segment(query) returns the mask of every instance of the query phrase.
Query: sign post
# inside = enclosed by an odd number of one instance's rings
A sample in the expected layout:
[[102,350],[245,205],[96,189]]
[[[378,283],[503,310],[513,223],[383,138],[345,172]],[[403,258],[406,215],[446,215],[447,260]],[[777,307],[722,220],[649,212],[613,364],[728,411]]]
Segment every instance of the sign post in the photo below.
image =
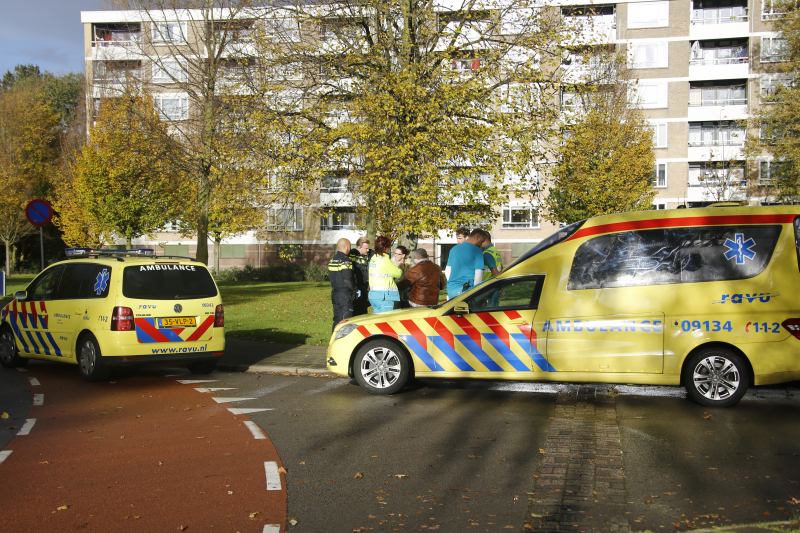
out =
[[40,229],[40,244],[41,270],[44,270],[43,226],[47,225],[51,221],[53,214],[53,208],[46,200],[40,199],[34,199],[28,203],[25,209],[25,215],[29,222]]

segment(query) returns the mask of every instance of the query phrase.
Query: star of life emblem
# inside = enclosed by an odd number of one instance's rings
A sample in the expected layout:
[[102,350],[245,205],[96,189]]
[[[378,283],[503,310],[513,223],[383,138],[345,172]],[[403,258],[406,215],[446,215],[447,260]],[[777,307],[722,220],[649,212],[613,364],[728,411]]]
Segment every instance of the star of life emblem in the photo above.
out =
[[106,289],[108,285],[108,281],[110,276],[107,269],[103,269],[102,271],[98,273],[94,287],[95,292],[98,296],[102,294]]
[[735,233],[735,240],[727,239],[724,245],[728,250],[725,254],[725,258],[729,260],[735,258],[737,264],[744,264],[746,259],[754,259],[757,253],[750,249],[756,245],[755,241],[751,238],[745,241],[744,239],[744,235],[740,233]]

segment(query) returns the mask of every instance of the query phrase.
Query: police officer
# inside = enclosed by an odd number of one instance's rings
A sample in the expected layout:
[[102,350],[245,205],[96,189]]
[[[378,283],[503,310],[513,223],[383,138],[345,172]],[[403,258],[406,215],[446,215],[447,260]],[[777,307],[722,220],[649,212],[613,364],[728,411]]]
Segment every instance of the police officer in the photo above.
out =
[[353,316],[353,301],[356,295],[356,288],[352,262],[347,254],[350,252],[351,244],[348,239],[342,238],[337,243],[337,252],[329,262],[328,267],[330,280],[332,288],[331,296],[333,307],[333,330],[340,321]]
[[357,291],[356,298],[353,303],[354,310],[353,312],[354,316],[366,314],[370,305],[368,297],[369,287],[369,262],[374,253],[370,248],[370,241],[365,237],[360,237],[357,241],[355,247],[350,252],[350,259],[353,264],[353,270],[355,278],[355,283]]

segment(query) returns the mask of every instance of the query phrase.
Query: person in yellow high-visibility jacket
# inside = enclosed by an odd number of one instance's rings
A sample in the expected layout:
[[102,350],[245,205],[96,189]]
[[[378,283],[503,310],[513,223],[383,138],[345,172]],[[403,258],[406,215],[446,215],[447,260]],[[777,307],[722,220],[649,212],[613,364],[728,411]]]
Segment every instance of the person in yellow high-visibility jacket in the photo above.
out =
[[392,241],[388,237],[380,236],[375,240],[375,253],[369,261],[369,300],[374,313],[378,313],[393,310],[395,301],[400,301],[399,292],[394,279],[402,276],[402,270],[392,262],[390,255]]

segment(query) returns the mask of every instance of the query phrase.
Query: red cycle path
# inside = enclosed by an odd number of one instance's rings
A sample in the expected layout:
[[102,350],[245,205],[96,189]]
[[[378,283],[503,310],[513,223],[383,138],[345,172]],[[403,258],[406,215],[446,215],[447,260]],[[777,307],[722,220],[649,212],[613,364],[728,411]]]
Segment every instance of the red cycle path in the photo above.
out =
[[270,438],[256,440],[243,423],[249,418],[227,412],[227,404],[215,404],[211,394],[196,392],[195,387],[215,386],[211,384],[179,384],[176,377],[132,377],[104,383],[84,383],[75,368],[39,366],[21,374],[25,378],[37,378],[41,385],[29,385],[32,394],[44,394],[44,405],[31,407],[28,419],[37,419],[29,435],[17,435],[5,450],[14,450],[0,466],[0,531],[5,533],[35,531],[162,531],[263,532],[265,525],[274,524],[285,530],[286,502],[285,475],[281,475],[281,490],[266,490],[265,461],[281,462]]

